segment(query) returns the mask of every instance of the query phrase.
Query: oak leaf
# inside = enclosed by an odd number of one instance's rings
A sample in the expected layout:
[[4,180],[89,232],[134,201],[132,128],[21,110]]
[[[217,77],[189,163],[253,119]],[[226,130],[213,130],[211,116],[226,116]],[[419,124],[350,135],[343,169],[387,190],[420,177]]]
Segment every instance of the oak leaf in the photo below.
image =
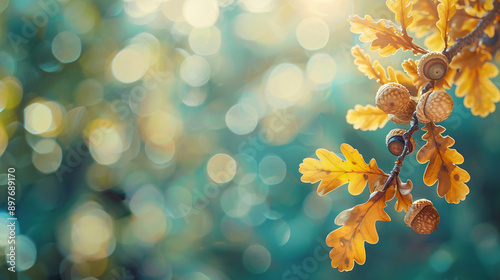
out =
[[464,103],[465,107],[470,108],[473,115],[477,115],[484,117],[496,110],[495,103],[500,102],[500,91],[490,79],[498,75],[498,68],[493,64],[486,61],[493,59],[490,53],[479,48],[474,51],[465,49],[457,56],[453,60],[450,66],[455,69],[460,69],[460,71],[455,77],[455,83],[457,86],[455,93],[457,97],[464,97]]
[[408,29],[414,32],[416,37],[419,38],[427,36],[424,41],[424,45],[428,48],[432,50],[439,50],[439,48],[442,43],[440,36],[440,34],[437,29],[436,24],[439,19],[439,15],[437,9],[437,3],[432,0],[417,0],[412,2],[413,6],[412,15],[414,19],[413,23],[409,27]]
[[386,201],[391,200],[394,196],[394,187],[390,187],[384,192],[378,190],[373,192],[367,202],[356,206],[340,213],[335,220],[335,223],[342,226],[329,234],[326,239],[326,245],[333,247],[330,253],[331,263],[332,267],[337,267],[339,271],[350,271],[354,266],[354,261],[361,265],[365,263],[366,257],[364,241],[373,244],[377,243],[379,239],[375,225],[376,221],[390,221],[391,219],[384,210],[386,206]]
[[383,85],[389,82],[393,82],[395,80],[390,80],[391,77],[387,78],[385,70],[376,59],[372,65],[370,56],[363,51],[360,47],[356,45],[350,50],[355,59],[354,62],[358,67],[358,70],[364,74],[370,79],[375,79],[379,83]]
[[369,104],[365,106],[359,105],[355,105],[355,108],[348,110],[346,117],[347,123],[352,124],[355,129],[360,129],[364,131],[369,130],[375,130],[379,128],[383,128],[389,120],[389,115],[377,107]]
[[402,183],[398,176],[397,180],[396,191],[396,195],[397,201],[395,204],[395,210],[399,212],[400,213],[403,209],[406,213],[411,205],[412,205],[413,201],[411,193],[413,186],[412,182],[408,179],[406,183]]
[[436,24],[437,27],[440,31],[442,42],[438,48],[439,51],[447,47],[449,42],[448,33],[450,29],[450,19],[455,15],[456,11],[456,4],[458,0],[439,0],[440,4],[439,3],[437,7],[439,18]]
[[386,4],[391,11],[395,14],[396,21],[400,23],[402,26],[402,31],[407,37],[407,33],[406,30],[408,26],[410,26],[413,21],[412,10],[412,5],[410,1],[408,0],[387,0]]
[[364,74],[370,79],[374,79],[382,85],[391,82],[395,82],[400,83],[406,86],[410,91],[411,94],[413,90],[410,86],[409,88],[410,82],[409,83],[410,78],[403,72],[394,70],[392,67],[388,67],[386,71],[382,65],[376,60],[372,64],[370,56],[363,51],[360,47],[356,45],[350,50],[355,59],[354,62],[358,67],[358,70]]
[[299,172],[303,174],[300,181],[314,183],[321,181],[317,190],[318,194],[323,195],[349,182],[348,189],[350,194],[355,195],[360,194],[364,189],[367,182],[372,190],[377,179],[381,176],[389,176],[377,167],[375,159],[372,159],[369,164],[366,164],[361,154],[351,146],[343,143],[340,148],[346,160],[343,160],[334,153],[323,149],[319,149],[315,152],[319,159],[307,158],[300,165]]
[[379,54],[383,56],[388,56],[394,54],[398,49],[407,50],[411,50],[414,54],[425,53],[425,51],[412,43],[412,38],[408,36],[404,36],[403,32],[396,27],[394,23],[389,20],[380,20],[376,22],[368,15],[364,18],[354,15],[355,16],[350,16],[348,21],[351,23],[351,32],[361,34],[359,39],[363,42],[371,42],[370,50],[374,51],[379,50]]
[[419,89],[423,86],[429,81],[419,76],[418,73],[417,68],[418,60],[415,61],[411,59],[408,59],[402,63],[402,66],[407,75],[410,76],[414,86]]
[[417,152],[417,161],[422,164],[429,162],[425,171],[423,180],[426,185],[431,186],[438,180],[437,192],[440,197],[444,196],[448,203],[458,203],[462,200],[465,200],[466,195],[469,193],[469,189],[465,183],[470,180],[470,176],[467,171],[457,166],[458,164],[462,164],[464,160],[463,156],[454,149],[449,148],[455,143],[454,139],[449,136],[444,137],[440,134],[446,130],[441,126],[437,126],[433,123],[427,123],[423,129],[426,133],[421,137],[428,142]]
[[412,13],[413,21],[409,28],[411,31],[415,32],[416,37],[420,38],[434,32],[436,27],[435,23],[439,20],[439,16],[437,10],[437,3],[432,0],[411,0],[413,6]]

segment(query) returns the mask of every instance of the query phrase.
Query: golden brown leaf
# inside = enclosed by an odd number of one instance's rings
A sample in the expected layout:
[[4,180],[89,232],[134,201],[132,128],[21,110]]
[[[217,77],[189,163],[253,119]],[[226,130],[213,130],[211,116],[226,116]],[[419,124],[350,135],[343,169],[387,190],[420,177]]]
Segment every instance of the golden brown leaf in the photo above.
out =
[[370,79],[374,79],[382,85],[391,82],[402,82],[399,80],[404,80],[408,78],[402,71],[395,71],[392,67],[388,67],[386,72],[383,66],[376,60],[372,64],[370,56],[363,51],[360,47],[356,45],[350,50],[355,59],[354,63],[358,66],[358,70],[364,74]]
[[350,194],[355,195],[360,194],[364,189],[368,181],[371,189],[378,177],[388,175],[378,168],[376,162],[373,158],[368,165],[366,164],[361,154],[355,149],[349,145],[344,143],[340,148],[346,160],[343,160],[334,153],[323,149],[319,149],[315,152],[319,159],[307,158],[300,165],[299,172],[303,174],[301,178],[302,182],[306,182],[315,183],[321,180],[317,191],[319,195],[324,195],[342,185],[349,183],[348,188]]
[[429,34],[434,32],[436,28],[436,22],[440,19],[437,10],[437,3],[432,0],[412,0],[413,9],[412,10],[412,16],[414,19],[412,23],[409,27],[410,30],[415,32],[415,35],[419,38],[423,37]]
[[370,50],[374,51],[379,50],[379,55],[388,56],[394,54],[398,49],[407,50],[411,50],[414,54],[425,53],[425,51],[412,43],[412,38],[408,36],[404,36],[403,32],[398,29],[393,22],[386,20],[380,20],[376,22],[368,15],[363,18],[356,15],[350,17],[348,21],[351,23],[351,32],[361,34],[359,39],[363,42],[371,42]]
[[449,136],[444,137],[440,134],[446,131],[444,127],[436,125],[432,123],[427,123],[423,129],[426,133],[421,137],[428,142],[418,151],[417,157],[417,161],[422,164],[429,162],[424,173],[424,183],[429,186],[433,185],[438,180],[437,192],[440,197],[445,196],[448,203],[458,203],[462,200],[465,200],[466,195],[469,193],[469,189],[465,183],[470,180],[470,176],[467,171],[457,166],[458,164],[462,164],[464,160],[463,156],[454,149],[449,148],[455,143],[454,139]]
[[354,63],[358,66],[358,70],[364,74],[370,79],[375,79],[379,83],[383,85],[388,82],[385,71],[378,61],[375,61],[373,65],[372,64],[371,59],[369,55],[364,53],[364,52],[360,47],[356,45],[351,50],[352,55],[355,57]]
[[419,89],[423,86],[428,82],[426,79],[424,79],[418,75],[417,68],[418,60],[415,61],[411,59],[407,59],[409,60],[404,61],[402,65],[402,66],[405,71],[407,75],[411,77],[413,85],[417,88]]
[[329,234],[326,239],[327,246],[333,247],[330,253],[331,263],[332,267],[338,267],[338,271],[350,271],[354,266],[354,261],[361,265],[365,263],[366,257],[364,241],[373,244],[377,243],[379,239],[375,225],[376,221],[390,221],[391,219],[384,210],[386,205],[386,201],[391,200],[394,196],[394,187],[390,187],[386,192],[376,191],[371,194],[370,198],[366,203],[358,205],[353,208],[344,211],[339,214],[335,220],[335,223],[342,226]]
[[355,105],[355,108],[348,110],[346,117],[347,123],[352,124],[355,129],[360,129],[364,131],[369,130],[375,130],[384,127],[389,120],[388,114],[384,112],[376,106],[370,105],[363,106],[359,105]]
[[500,92],[490,79],[498,76],[498,68],[493,64],[485,60],[491,60],[491,54],[479,48],[474,51],[464,49],[459,55],[455,57],[450,66],[455,69],[460,69],[460,73],[455,76],[455,83],[457,86],[455,93],[457,97],[464,97],[464,103],[465,107],[470,108],[473,115],[477,115],[484,117],[496,110],[495,103],[500,102]]
[[399,212],[404,209],[406,213],[411,205],[412,205],[413,201],[412,197],[411,192],[413,186],[411,181],[409,180],[408,179],[406,183],[402,183],[400,179],[398,178],[397,177],[396,195],[397,201],[395,204],[395,210]]
[[435,24],[440,31],[442,42],[439,46],[437,50],[442,50],[447,47],[449,42],[448,33],[450,29],[450,19],[454,16],[456,12],[456,8],[455,3],[456,5],[457,0],[439,0],[440,4],[437,7],[439,18],[438,22]]
[[413,21],[412,10],[412,5],[410,1],[408,0],[387,0],[386,4],[389,8],[395,15],[396,21],[400,23],[402,26],[402,31],[404,35],[404,36],[408,36],[406,29],[410,26]]

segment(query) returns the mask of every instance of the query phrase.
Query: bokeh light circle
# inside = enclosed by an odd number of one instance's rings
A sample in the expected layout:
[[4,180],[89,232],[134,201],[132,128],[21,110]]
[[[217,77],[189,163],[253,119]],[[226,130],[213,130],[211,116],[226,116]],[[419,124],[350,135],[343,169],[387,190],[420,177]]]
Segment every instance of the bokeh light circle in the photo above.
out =
[[270,185],[275,185],[281,183],[284,179],[286,175],[286,165],[284,161],[280,157],[273,155],[268,155],[261,160],[259,164],[259,176],[264,183]]
[[327,24],[322,20],[318,18],[306,18],[300,22],[296,30],[296,36],[299,43],[304,49],[309,50],[317,50],[323,48],[327,43],[329,39],[329,28]]
[[256,274],[260,274],[265,272],[269,269],[271,262],[271,255],[269,251],[264,247],[260,245],[251,245],[244,251],[243,258],[243,263],[246,269],[250,272]]
[[220,153],[212,156],[208,162],[207,167],[207,173],[210,179],[217,183],[223,184],[228,182],[232,180],[236,173],[237,168],[237,164],[235,160],[229,155]]
[[48,174],[56,171],[60,167],[63,157],[63,153],[61,147],[54,140],[50,139],[42,139],[35,145],[32,157],[32,161],[34,165],[40,172]]
[[[32,240],[28,236],[24,235],[16,236],[16,271],[24,271],[30,269],[34,265],[37,258],[37,251],[36,246]],[[5,247],[8,248],[9,246]]]
[[208,62],[202,57],[197,55],[193,55],[185,59],[182,63],[180,69],[180,74],[183,80],[188,84],[194,87],[198,87],[204,85],[209,81],[211,72],[210,66]]
[[136,50],[130,48],[126,48],[117,53],[113,59],[111,63],[111,69],[114,76],[117,80],[123,83],[131,83],[136,81],[143,77],[147,69],[147,65],[145,60],[141,53]]
[[238,103],[230,108],[227,112],[225,118],[226,124],[230,130],[234,133],[238,135],[245,135],[250,133],[254,131],[258,123],[258,113],[251,105],[243,103]]
[[306,68],[308,76],[310,80],[317,84],[323,84],[330,83],[333,79],[336,73],[337,68],[334,60],[329,54],[319,53],[312,56],[309,60]]
[[212,26],[216,22],[219,15],[219,8],[218,4],[216,0],[185,0],[183,7],[183,14],[185,21],[194,27],[199,28],[204,28]]
[[265,86],[266,93],[266,97],[270,105],[277,109],[284,109],[296,103],[299,99],[301,95],[303,83],[304,81],[303,72],[299,67],[294,64],[288,63],[284,63],[274,67],[270,73]]
[[189,37],[189,44],[191,48],[196,54],[201,55],[210,55],[214,54],[220,50],[221,44],[221,33],[217,27],[212,26],[210,27],[201,29],[195,28],[190,32]]
[[40,134],[46,132],[50,129],[51,124],[53,121],[53,117],[52,112],[49,107],[44,104],[38,103],[34,103],[29,105],[24,109],[24,113],[25,125],[26,130],[33,134]]
[[81,40],[77,35],[72,32],[66,31],[60,33],[56,36],[52,42],[52,51],[54,55],[60,62],[65,63],[70,63],[76,61],[80,57],[81,51]]

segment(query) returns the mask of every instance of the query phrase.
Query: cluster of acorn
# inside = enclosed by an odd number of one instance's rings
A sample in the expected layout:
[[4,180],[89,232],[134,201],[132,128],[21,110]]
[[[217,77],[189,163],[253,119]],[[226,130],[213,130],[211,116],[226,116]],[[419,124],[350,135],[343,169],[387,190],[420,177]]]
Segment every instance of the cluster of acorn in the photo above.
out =
[[[434,123],[443,121],[447,119],[451,113],[454,105],[452,98],[447,92],[440,90],[433,90],[423,93],[417,101],[412,98],[407,88],[401,84],[392,82],[382,85],[379,89],[376,96],[376,104],[380,109],[389,114],[390,120],[397,124],[408,124],[412,119],[415,111],[419,121],[426,123],[432,122]],[[408,211],[405,217],[405,223],[414,229],[417,233],[424,234],[429,234],[436,229],[439,223],[439,214],[430,201],[425,199],[421,199],[414,202]],[[433,80],[436,81],[445,77],[448,69],[449,62],[445,55],[438,52],[430,52],[422,57],[419,61],[417,66],[417,70],[420,77],[429,81]],[[403,135],[407,131],[403,129],[393,129],[388,134],[386,138],[386,143],[389,150],[393,155],[400,156],[403,152],[405,144]],[[408,147],[408,154],[412,153],[416,147],[415,140],[411,137]]]
[[[408,89],[404,86],[398,83],[392,82],[382,85],[379,89],[376,95],[376,104],[380,109],[389,114],[390,120],[397,124],[408,124],[412,120],[415,110],[418,120],[425,123],[433,122],[434,123],[443,121],[447,119],[451,113],[454,105],[452,98],[447,92],[440,90],[433,90],[423,93],[417,101],[411,97]],[[422,57],[419,61],[417,66],[417,70],[420,77],[426,80],[439,80],[445,77],[448,69],[448,60],[445,55],[438,52],[430,52]],[[386,143],[390,152],[395,155],[401,155],[404,147],[404,143],[403,134],[407,131],[400,129],[394,129],[387,134]],[[408,153],[412,153],[416,145],[412,137]]]

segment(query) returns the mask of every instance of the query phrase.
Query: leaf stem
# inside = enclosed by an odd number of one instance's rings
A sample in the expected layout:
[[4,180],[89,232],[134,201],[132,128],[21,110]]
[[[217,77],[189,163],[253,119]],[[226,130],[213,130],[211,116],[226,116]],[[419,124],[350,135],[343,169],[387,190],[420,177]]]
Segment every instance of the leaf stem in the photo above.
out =
[[[382,192],[385,192],[389,187],[393,185],[393,181],[398,178],[403,162],[405,158],[409,153],[409,145],[411,145],[410,141],[412,134],[419,130],[419,121],[414,111],[413,118],[411,121],[411,126],[409,130],[403,135],[405,142],[404,148],[402,154],[398,157],[392,170],[382,189]],[[414,149],[416,147],[411,147]]]

